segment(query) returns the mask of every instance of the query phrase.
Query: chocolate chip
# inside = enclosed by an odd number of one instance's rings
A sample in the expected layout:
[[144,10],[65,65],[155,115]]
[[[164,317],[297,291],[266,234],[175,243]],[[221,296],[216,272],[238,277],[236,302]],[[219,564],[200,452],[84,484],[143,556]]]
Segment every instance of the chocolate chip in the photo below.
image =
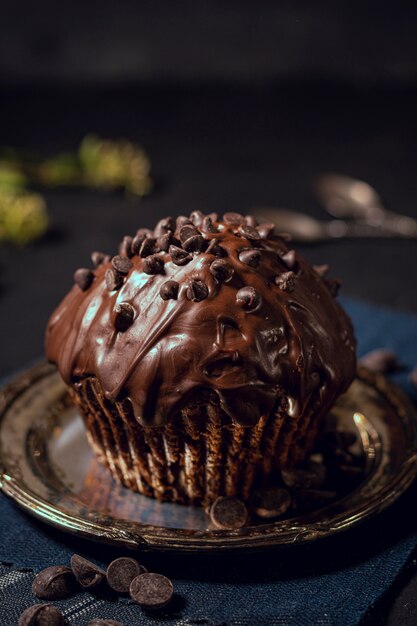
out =
[[339,280],[335,278],[331,279],[324,279],[325,283],[327,286],[332,296],[335,297],[337,296],[341,286],[341,284],[340,280]]
[[210,517],[212,522],[217,528],[226,529],[237,529],[241,528],[246,524],[248,517],[248,513],[245,504],[240,500],[231,496],[220,496],[215,500],[210,509]]
[[190,219],[188,217],[184,216],[178,216],[176,219],[176,230],[178,230],[179,231],[183,225],[188,224],[192,225],[192,223]]
[[69,596],[74,592],[75,584],[75,577],[71,569],[65,566],[50,566],[40,572],[35,578],[32,585],[32,590],[33,594],[40,598],[44,599],[53,600],[65,598]]
[[215,259],[210,266],[210,272],[218,282],[222,282],[227,283],[233,278],[234,270],[230,263],[224,259]]
[[236,303],[240,306],[245,310],[249,312],[257,310],[260,306],[262,302],[262,297],[253,287],[247,286],[240,289],[236,294]]
[[293,495],[293,506],[300,513],[319,509],[329,504],[337,498],[337,492],[332,490],[299,489]]
[[58,608],[50,604],[35,604],[28,608],[20,615],[19,619],[18,626],[65,626],[65,620],[61,612]]
[[164,268],[164,263],[161,257],[154,255],[144,258],[142,268],[144,273],[152,275],[161,273]]
[[157,238],[165,234],[169,231],[173,232],[176,228],[176,224],[174,218],[169,216],[160,220],[157,224],[154,230],[154,236]]
[[256,229],[256,228],[244,224],[239,226],[238,233],[242,236],[249,240],[258,240],[261,238],[259,233]]
[[183,242],[183,249],[190,253],[194,252],[195,253],[199,253],[203,250],[206,245],[206,240],[199,234],[192,236]]
[[218,232],[218,228],[214,225],[212,219],[208,216],[206,216],[203,221],[201,227],[202,231],[208,233],[216,233]]
[[297,263],[296,258],[295,251],[293,250],[289,250],[289,251],[282,255],[280,258],[289,269],[294,269]]
[[261,238],[265,240],[268,239],[274,235],[275,227],[276,226],[272,223],[263,223],[257,227],[257,230]]
[[147,572],[146,568],[141,565],[134,559],[130,557],[120,557],[109,564],[107,571],[107,580],[110,587],[115,591],[119,593],[125,593],[129,592],[129,587],[132,581],[138,576]]
[[227,212],[223,214],[223,221],[228,224],[241,224],[245,223],[245,219],[244,216],[238,213],[234,212]]
[[214,212],[207,214],[207,217],[209,217],[213,223],[218,222],[218,213]]
[[190,215],[190,220],[196,227],[201,225],[203,221],[205,216],[204,215],[201,211],[197,210],[193,211]]
[[291,505],[291,497],[289,492],[285,489],[277,487],[271,487],[255,491],[251,500],[251,505],[255,513],[260,517],[267,519],[274,518],[284,514],[288,510]]
[[388,373],[399,369],[399,364],[397,355],[392,350],[381,348],[382,349],[377,349],[370,352],[361,357],[358,362],[360,366],[362,366],[375,373]]
[[216,239],[212,239],[209,244],[206,251],[207,254],[211,254],[215,256],[221,257],[225,254],[224,250],[218,243]]
[[153,610],[160,609],[166,606],[172,599],[174,591],[172,583],[168,578],[160,574],[152,573],[145,573],[138,576],[132,581],[129,592],[132,599],[144,609]]
[[296,488],[314,489],[322,486],[326,479],[326,466],[311,462],[306,469],[296,467],[292,468],[285,468],[281,470],[281,476],[284,483],[287,487]]
[[144,240],[147,238],[152,236],[152,231],[146,228],[142,228],[137,231],[137,232],[134,238],[133,238],[131,246],[132,254],[138,254],[141,246]]
[[82,291],[88,290],[92,283],[94,279],[94,273],[90,269],[84,268],[80,268],[75,271],[73,277],[74,281]]
[[104,618],[93,618],[92,620],[88,622],[87,626],[124,626],[124,624],[118,621],[110,619]]
[[240,251],[238,255],[239,260],[243,263],[250,266],[255,268],[259,266],[261,258],[261,254],[259,250],[253,249],[246,249]]
[[192,279],[189,284],[187,288],[186,294],[188,299],[197,302],[201,301],[207,298],[209,294],[209,291],[207,286],[202,280]]
[[289,271],[279,275],[275,277],[275,283],[281,290],[285,291],[290,292],[294,291],[295,285],[295,275],[293,271]]
[[108,268],[105,273],[105,280],[108,291],[113,291],[118,289],[122,286],[123,282],[123,276],[118,272],[112,268]]
[[126,302],[121,302],[116,305],[115,310],[115,317],[114,324],[117,331],[122,332],[126,331],[130,327],[133,322],[135,315],[135,310],[132,305]]
[[112,265],[115,270],[121,274],[124,275],[128,274],[128,273],[133,266],[132,262],[129,259],[129,258],[118,255],[112,258]]
[[278,232],[276,236],[280,238],[284,241],[287,242],[292,241],[293,237],[290,233],[284,232]]
[[148,238],[144,239],[140,247],[139,252],[139,256],[143,258],[145,258],[150,255],[154,254],[156,251],[156,240],[152,237],[146,237]]
[[316,273],[321,277],[325,277],[329,271],[330,267],[326,264],[321,264],[323,265],[313,265],[313,268]]
[[417,367],[410,372],[409,376],[409,380],[412,385],[417,389]]
[[257,227],[258,223],[257,219],[252,215],[246,215],[245,218],[245,222],[248,226]]
[[182,226],[179,231],[179,237],[181,242],[183,243],[189,238],[199,234],[196,228],[191,224],[187,224],[183,226]]
[[162,299],[165,300],[173,299],[176,300],[178,295],[179,285],[178,281],[173,280],[169,280],[162,284],[159,292]]
[[170,231],[163,235],[158,238],[156,242],[156,247],[158,251],[167,252],[169,248],[169,246],[175,242],[175,239],[172,232]]
[[91,258],[94,266],[97,267],[111,260],[111,256],[99,251],[93,251],[91,254]]
[[106,576],[106,572],[90,561],[74,553],[71,558],[71,568],[78,582],[83,588],[90,589],[96,587],[102,583]]
[[132,246],[133,238],[129,236],[125,236],[122,241],[119,247],[119,254],[130,258],[131,257],[133,256]]
[[170,245],[169,250],[169,254],[173,263],[179,266],[185,266],[188,262],[192,260],[192,256],[182,249],[174,245]]

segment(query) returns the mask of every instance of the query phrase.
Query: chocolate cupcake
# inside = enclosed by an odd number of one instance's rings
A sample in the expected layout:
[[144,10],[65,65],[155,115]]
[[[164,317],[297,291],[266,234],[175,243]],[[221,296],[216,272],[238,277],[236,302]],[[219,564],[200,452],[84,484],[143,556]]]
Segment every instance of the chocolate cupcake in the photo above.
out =
[[326,266],[313,267],[288,246],[287,237],[273,233],[273,226],[236,213],[227,213],[221,218],[196,212],[187,217],[161,219],[153,232],[141,228],[134,237],[124,237],[116,257],[93,252],[94,269],[79,269],[74,274],[75,285],[51,317],[46,334],[46,350],[49,360],[57,365],[84,420],[90,445],[115,478],[128,488],[160,499],[186,503],[210,503],[221,494],[247,498],[255,484],[264,483],[276,471],[300,462],[310,453],[323,416],[351,382],[356,370],[355,343],[351,322],[335,299],[338,283],[325,278]]

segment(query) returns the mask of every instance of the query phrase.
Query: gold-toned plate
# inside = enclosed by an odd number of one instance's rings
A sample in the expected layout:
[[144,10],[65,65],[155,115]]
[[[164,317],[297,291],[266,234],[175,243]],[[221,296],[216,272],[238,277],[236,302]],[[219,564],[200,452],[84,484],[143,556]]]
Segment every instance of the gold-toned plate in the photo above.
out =
[[114,482],[107,470],[99,465],[88,446],[82,421],[75,408],[69,401],[64,384],[53,366],[43,364],[26,371],[0,392],[0,478],[2,491],[29,513],[63,530],[97,540],[130,548],[193,551],[247,549],[307,542],[345,530],[380,512],[400,496],[417,476],[417,417],[413,408],[401,391],[383,378],[362,370],[346,394],[342,396],[328,418],[359,431],[358,450],[366,458],[363,478],[353,491],[319,510],[273,522],[254,522],[239,531],[213,530],[207,516],[201,508],[160,502],[127,490]]

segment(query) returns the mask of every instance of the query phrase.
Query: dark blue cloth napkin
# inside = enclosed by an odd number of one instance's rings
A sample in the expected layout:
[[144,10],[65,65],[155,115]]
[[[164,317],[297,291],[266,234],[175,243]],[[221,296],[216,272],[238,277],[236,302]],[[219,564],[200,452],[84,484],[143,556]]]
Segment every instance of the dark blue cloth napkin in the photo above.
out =
[[[144,554],[139,557],[148,569],[166,574],[173,579],[176,595],[171,607],[156,615],[148,615],[127,599],[112,601],[86,593],[56,603],[64,612],[68,623],[83,626],[94,616],[117,619],[127,625],[143,624],[256,626],[271,625],[311,626],[315,625],[348,626],[358,624],[371,606],[389,589],[404,567],[417,545],[417,518],[414,505],[417,497],[417,488],[415,484],[398,502],[378,517],[344,534],[309,545],[268,551],[255,554],[239,554],[222,556],[204,555]],[[103,564],[120,555],[121,551],[66,535],[26,515],[3,495],[0,499],[0,561],[14,566],[0,570],[0,624],[7,626],[16,624],[19,613],[33,602],[30,592],[33,572],[17,570],[21,568],[40,569],[48,565],[68,563],[72,552],[78,552]],[[383,310],[361,302],[345,299],[343,303],[353,319],[359,343],[359,355],[378,347],[392,348],[400,357],[404,369],[391,377],[416,400],[416,394],[406,378],[413,366],[417,365],[417,317]]]

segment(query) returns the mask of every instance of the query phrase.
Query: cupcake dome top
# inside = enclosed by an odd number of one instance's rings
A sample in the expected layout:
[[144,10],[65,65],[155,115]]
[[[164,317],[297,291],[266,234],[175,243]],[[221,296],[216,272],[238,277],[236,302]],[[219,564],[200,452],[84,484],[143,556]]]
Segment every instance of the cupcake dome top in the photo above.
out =
[[196,390],[207,391],[206,397],[220,403],[223,410],[236,423],[250,427],[277,406],[296,420],[308,405],[329,405],[351,382],[355,373],[355,342],[350,320],[335,299],[338,283],[325,278],[327,266],[313,267],[290,247],[284,234],[275,234],[272,224],[258,225],[253,217],[227,212],[220,221],[216,214],[204,215],[196,210],[189,217],[167,218],[160,221],[154,230],[139,229],[134,237],[125,236],[115,257],[96,252],[91,255],[95,269],[78,269],[74,275],[75,284],[51,317],[46,331],[46,351],[48,359],[57,365],[64,380],[70,385],[88,376],[96,376],[108,400],[115,401],[130,398],[137,421],[146,426],[161,426],[168,422]]

